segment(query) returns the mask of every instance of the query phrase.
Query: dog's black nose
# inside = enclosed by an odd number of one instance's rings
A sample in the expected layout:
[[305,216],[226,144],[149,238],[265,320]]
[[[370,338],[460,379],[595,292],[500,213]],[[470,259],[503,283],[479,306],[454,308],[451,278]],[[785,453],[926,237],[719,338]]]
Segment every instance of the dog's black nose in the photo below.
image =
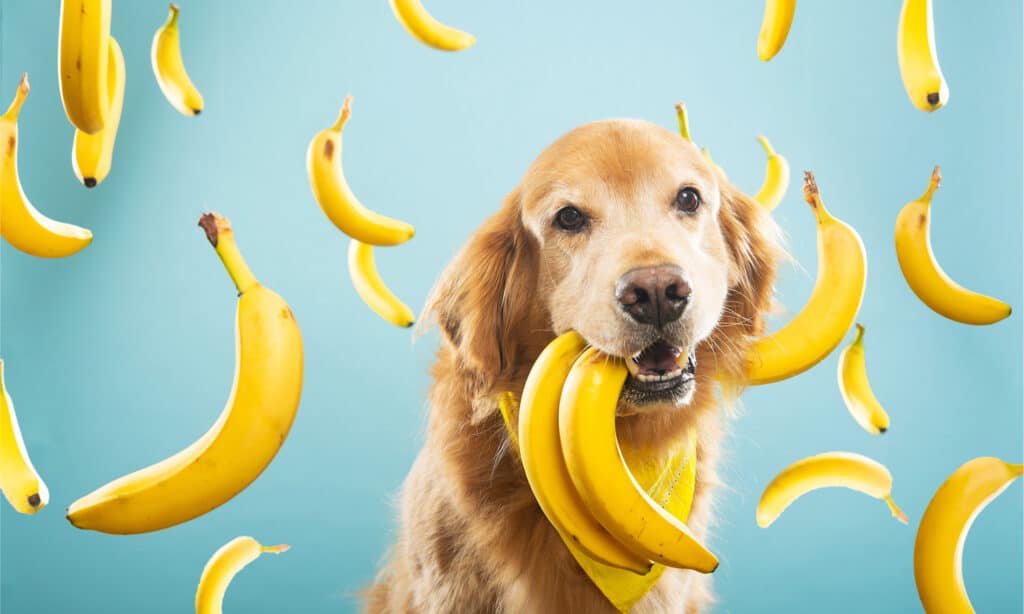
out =
[[619,278],[615,290],[615,296],[621,308],[637,322],[661,327],[680,319],[691,297],[691,288],[682,269],[674,265],[660,265],[660,266],[637,268],[627,272]]

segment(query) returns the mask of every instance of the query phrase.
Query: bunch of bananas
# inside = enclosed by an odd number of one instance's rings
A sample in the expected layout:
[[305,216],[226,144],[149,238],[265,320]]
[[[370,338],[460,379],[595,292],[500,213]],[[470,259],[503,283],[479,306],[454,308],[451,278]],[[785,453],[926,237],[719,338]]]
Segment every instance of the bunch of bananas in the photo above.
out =
[[389,218],[367,208],[358,200],[346,180],[341,162],[342,150],[342,131],[351,114],[352,95],[348,95],[345,99],[337,120],[333,125],[315,135],[307,150],[307,172],[314,197],[327,217],[340,230],[351,238],[348,254],[348,268],[354,286],[360,296],[375,312],[387,321],[399,327],[411,327],[414,322],[413,312],[387,288],[376,269],[372,246],[393,246],[406,242],[414,236],[414,227],[404,222]]
[[623,363],[588,347],[577,333],[571,330],[552,341],[534,363],[523,390],[518,421],[518,443],[525,475],[542,510],[563,539],[602,564],[640,574],[648,573],[653,563],[710,573],[717,569],[718,559],[691,533],[684,522],[664,510],[636,483],[620,451],[615,429],[616,406],[628,371]]

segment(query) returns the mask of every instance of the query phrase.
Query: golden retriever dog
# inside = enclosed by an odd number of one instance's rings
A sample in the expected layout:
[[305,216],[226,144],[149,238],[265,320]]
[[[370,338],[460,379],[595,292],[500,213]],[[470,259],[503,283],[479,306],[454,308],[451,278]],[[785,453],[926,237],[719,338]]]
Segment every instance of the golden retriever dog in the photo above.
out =
[[[697,481],[688,525],[701,540],[707,535],[727,401],[741,386],[749,340],[763,332],[763,313],[770,307],[778,255],[776,229],[763,208],[728,183],[689,141],[668,130],[640,120],[607,120],[580,126],[560,138],[539,155],[497,213],[484,223],[441,276],[425,305],[424,322],[438,324],[443,338],[434,367],[426,442],[401,489],[399,537],[376,581],[364,597],[371,613],[509,613],[596,614],[616,611],[581,570],[536,503],[497,405],[503,390],[520,394],[533,361],[554,337],[573,328],[593,347],[633,362],[621,399],[617,427],[621,443],[661,451],[681,445],[691,425],[698,431]],[[692,571],[669,569],[633,610],[637,613],[702,612],[711,604],[710,578]],[[722,382],[736,382],[724,392]]]

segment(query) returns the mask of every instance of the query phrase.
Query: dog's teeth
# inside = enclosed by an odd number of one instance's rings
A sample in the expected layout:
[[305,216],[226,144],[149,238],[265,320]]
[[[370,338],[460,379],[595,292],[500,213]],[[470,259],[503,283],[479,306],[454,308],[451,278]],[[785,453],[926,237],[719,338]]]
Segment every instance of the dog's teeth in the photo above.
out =
[[676,369],[672,371],[661,375],[653,374],[639,374],[636,376],[639,381],[646,382],[651,382],[666,381],[678,378],[682,375],[682,369]]

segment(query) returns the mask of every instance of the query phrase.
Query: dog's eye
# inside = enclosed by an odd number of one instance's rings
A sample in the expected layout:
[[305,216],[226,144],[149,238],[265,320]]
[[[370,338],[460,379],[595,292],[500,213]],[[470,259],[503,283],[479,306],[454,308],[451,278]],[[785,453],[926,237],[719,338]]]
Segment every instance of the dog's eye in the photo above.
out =
[[700,195],[697,190],[691,187],[687,187],[678,190],[675,200],[675,206],[680,210],[686,213],[692,213],[696,212],[702,202]]
[[577,232],[583,229],[586,222],[586,217],[579,209],[574,206],[567,206],[560,209],[555,216],[555,222],[557,226],[563,230],[571,232]]

